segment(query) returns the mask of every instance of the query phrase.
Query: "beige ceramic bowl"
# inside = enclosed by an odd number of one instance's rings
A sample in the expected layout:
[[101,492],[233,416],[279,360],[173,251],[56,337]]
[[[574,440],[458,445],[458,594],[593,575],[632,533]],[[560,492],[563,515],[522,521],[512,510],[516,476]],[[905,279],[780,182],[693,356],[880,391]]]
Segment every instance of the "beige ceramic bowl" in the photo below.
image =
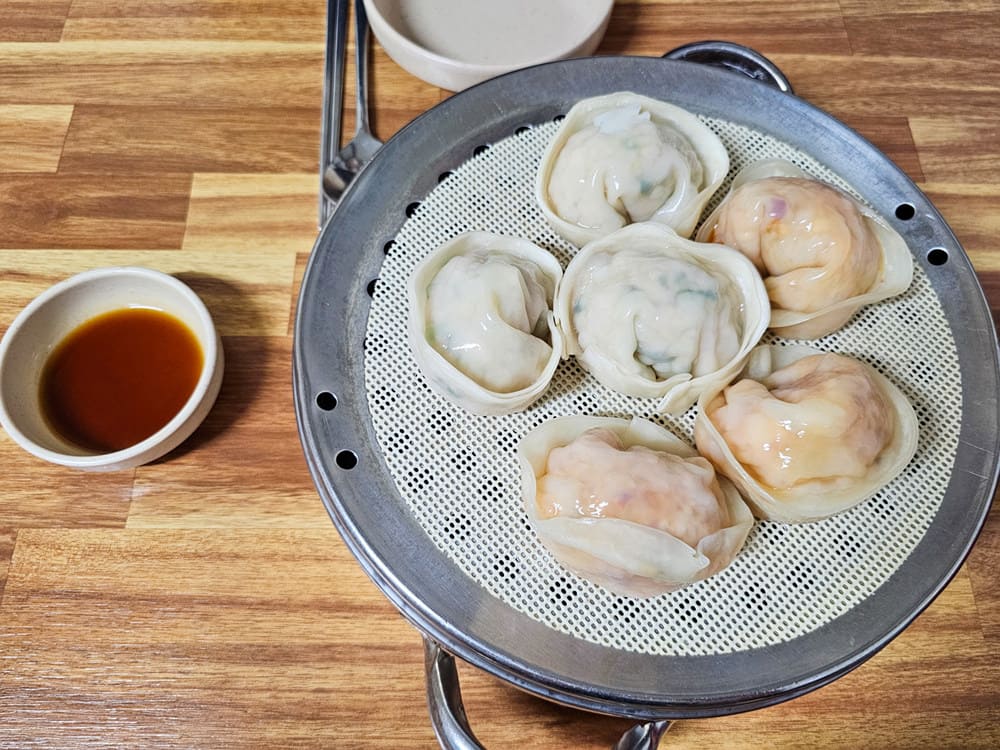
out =
[[[135,267],[110,267],[83,272],[56,284],[29,303],[11,324],[0,342],[0,423],[7,434],[25,450],[49,462],[86,470],[109,471],[130,468],[155,460],[176,447],[196,429],[213,405],[222,382],[223,358],[221,342],[208,310],[197,295],[187,286],[172,276],[150,269]],[[204,357],[203,368],[192,395],[177,414],[155,434],[127,448],[109,453],[94,454],[67,442],[52,430],[43,417],[39,393],[41,373],[49,354],[76,327],[102,313],[129,307],[154,308],[173,315],[187,325],[199,341]]]
[[601,42],[611,15],[614,0],[363,0],[373,33],[391,58],[410,73],[430,83],[452,91],[459,91],[492,77],[535,64],[592,54]]

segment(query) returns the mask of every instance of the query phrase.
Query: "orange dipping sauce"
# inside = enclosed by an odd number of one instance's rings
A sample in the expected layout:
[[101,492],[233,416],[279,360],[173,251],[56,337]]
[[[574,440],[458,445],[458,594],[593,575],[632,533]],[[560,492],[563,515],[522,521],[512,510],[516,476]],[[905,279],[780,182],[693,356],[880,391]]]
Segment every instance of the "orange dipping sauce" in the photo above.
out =
[[126,308],[102,314],[78,326],[54,349],[43,367],[40,385],[40,396],[43,413],[51,427],[65,439],[85,449],[101,453],[117,451],[138,443],[156,433],[180,411],[195,389],[204,365],[204,353],[194,333],[183,322],[169,314],[152,308]]

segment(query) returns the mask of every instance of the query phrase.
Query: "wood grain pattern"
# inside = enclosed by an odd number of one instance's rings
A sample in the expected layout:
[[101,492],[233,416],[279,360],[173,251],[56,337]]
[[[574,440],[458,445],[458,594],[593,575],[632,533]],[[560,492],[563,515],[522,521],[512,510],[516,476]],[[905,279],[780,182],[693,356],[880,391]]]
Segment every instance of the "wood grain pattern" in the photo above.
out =
[[[979,602],[988,602],[1000,597],[1000,579],[996,574],[1000,561],[1000,508],[995,504],[987,520],[986,526],[968,560],[968,567],[973,590]],[[980,606],[977,610],[977,620],[981,627],[988,646],[994,650],[1000,644],[1000,612],[996,607]]]
[[0,43],[0,101],[25,104],[66,103],[104,105],[110,104],[179,107],[200,106],[254,109],[264,102],[273,107],[315,108],[318,118],[321,101],[323,44],[263,41],[157,40],[101,40],[69,41],[56,44]]
[[0,518],[4,526],[12,529],[48,527],[68,528],[83,527],[121,528],[125,525],[133,490],[133,472],[119,472],[94,476],[81,476],[80,472],[48,464],[20,450],[7,434],[3,434],[0,440],[6,484],[0,496]]
[[[7,720],[0,724],[0,744],[6,747],[67,747],[86,743],[96,747],[320,747],[377,746],[387,737],[409,747],[427,747],[434,741],[429,725],[414,715],[421,712],[420,649],[395,646],[404,642],[418,646],[413,631],[364,577],[329,526],[315,531],[166,530],[162,531],[21,531],[18,540],[18,564],[9,577],[3,603],[4,680],[0,681],[0,704]],[[357,701],[358,684],[380,685],[381,701]],[[22,713],[33,717],[31,730],[8,719]],[[47,632],[56,622],[62,635],[55,639]],[[84,645],[96,643],[109,644],[98,651]]]
[[28,172],[51,173],[57,170],[73,109],[70,105],[1,105],[0,110],[0,172]]
[[[762,0],[713,2],[710,10],[683,0],[618,0],[613,10],[612,20],[601,51],[608,54],[617,53],[659,55],[688,42],[709,39],[737,40],[769,56],[778,52],[797,52],[813,54],[844,54],[849,48],[849,40],[844,26],[839,2],[829,0],[810,2],[806,0],[778,3]],[[645,22],[652,15],[662,20],[652,25]]]
[[[955,182],[997,185],[1000,181],[1000,164],[997,159],[996,146],[1000,144],[1000,128],[995,117],[939,117],[935,118],[911,117],[910,124],[915,142],[919,143],[922,163],[927,180],[931,182]],[[960,159],[956,158],[959,144],[966,145]]]
[[[319,124],[313,108],[290,108],[257,106],[250,117],[243,108],[226,109],[205,107],[194,108],[78,105],[75,109],[72,124],[65,137],[60,168],[62,172],[143,172],[155,165],[155,172],[276,172],[315,171],[318,156],[314,153]],[[273,137],[274,132],[283,132],[284,138],[278,140]]]
[[179,247],[184,233],[191,179],[189,174],[116,173],[107,171],[101,175],[21,174],[0,175],[0,223],[5,229],[0,235],[0,248],[90,248]]
[[[921,186],[953,230],[977,271],[981,271],[980,280],[986,279],[991,272],[1000,271],[1000,262],[995,251],[996,232],[1000,230],[1000,217],[990,208],[995,205],[997,190],[995,186],[973,183],[926,183]],[[1000,297],[988,296],[994,311],[1000,310]]]
[[811,55],[807,57],[783,54],[774,56],[774,61],[785,70],[795,72],[790,75],[798,95],[843,119],[858,115],[883,116],[887,113],[908,117],[954,117],[957,111],[965,117],[989,117],[996,113],[997,96],[1000,92],[1000,71],[984,65],[977,59],[954,59],[930,57],[904,57],[873,55]]
[[180,39],[221,40],[230,39],[245,40],[249,39],[296,42],[323,42],[325,27],[325,7],[323,3],[259,0],[251,4],[227,0],[194,2],[179,0],[144,2],[133,1],[108,3],[103,0],[74,0],[62,31],[62,40]]
[[903,117],[862,115],[864,116],[850,116],[842,118],[845,123],[871,142],[898,166],[915,182],[923,182],[925,178],[921,157],[922,153],[918,151],[911,128],[911,119]]
[[[216,406],[195,434],[173,454],[132,471],[93,475],[47,465],[0,435],[0,749],[99,748],[433,748],[436,743],[426,711],[420,636],[366,577],[333,528],[309,474],[298,438],[291,389],[295,306],[316,229],[325,3],[308,0],[5,0],[0,3],[0,333],[35,295],[78,270],[107,265],[144,265],[176,275],[202,295],[222,334],[227,370]],[[1000,321],[1000,135],[996,123],[1000,83],[997,5],[990,0],[867,2],[863,0],[730,0],[701,4],[678,0],[618,0],[600,53],[653,55],[698,39],[723,38],[753,46],[783,68],[799,95],[845,122],[890,156],[936,204],[975,266],[995,319]],[[760,712],[675,723],[662,746],[682,749],[1000,747],[1000,511],[993,510],[967,563],[936,601],[872,660],[820,690]],[[631,725],[630,720],[583,713],[535,698],[480,670],[460,664],[463,694],[474,730],[488,748],[609,748]],[[451,94],[411,77],[375,45],[371,74],[374,129],[383,140]],[[344,141],[354,129],[353,66],[348,67]]]
[[215,245],[202,252],[161,249],[111,250],[52,250],[44,248],[30,250],[0,250],[0,309],[9,321],[34,297],[52,284],[80,271],[99,266],[141,265],[178,276],[202,297],[221,335],[282,335],[288,330],[288,299],[291,295],[295,260],[293,256],[263,252],[249,256],[244,248]]
[[62,31],[72,0],[6,0],[0,7],[0,42],[8,41],[27,42],[56,42],[60,39]]
[[17,535],[16,529],[8,527],[0,527],[0,601],[2,601],[3,593],[6,584],[7,572],[13,552]]
[[310,480],[297,434],[291,390],[291,348],[283,330],[280,338],[226,337],[223,341],[228,365],[216,406],[201,427],[171,459],[136,469],[135,491],[127,523],[127,528],[240,528],[247,527],[330,528],[330,522]]
[[310,249],[316,237],[318,178],[318,149],[316,149],[316,170],[306,173],[280,174],[195,174],[191,190],[191,199],[183,248],[196,253],[219,250],[259,253],[289,258],[289,253]]
[[847,0],[841,3],[844,13],[844,24],[851,41],[851,49],[856,54],[883,54],[890,48],[893,55],[904,55],[922,58],[928,57],[927,44],[933,44],[931,54],[935,57],[949,57],[959,59],[975,59],[992,54],[992,41],[985,29],[995,28],[1000,18],[1000,9],[991,0],[969,0],[949,4],[945,7],[927,0],[916,0],[895,4],[888,8],[876,3],[867,3],[862,0]]

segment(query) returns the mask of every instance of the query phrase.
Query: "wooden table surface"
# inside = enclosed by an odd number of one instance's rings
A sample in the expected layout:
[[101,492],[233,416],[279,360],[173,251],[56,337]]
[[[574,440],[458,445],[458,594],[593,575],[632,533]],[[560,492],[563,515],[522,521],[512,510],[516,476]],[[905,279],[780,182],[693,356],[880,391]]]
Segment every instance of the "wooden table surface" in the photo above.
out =
[[[291,390],[291,335],[298,286],[316,233],[317,172],[325,5],[321,0],[5,0],[0,5],[0,332],[41,290],[74,272],[103,265],[140,264],[175,274],[202,295],[221,329],[228,364],[219,400],[199,431],[166,459],[131,471],[93,475],[44,464],[0,437],[0,748],[180,748],[435,747],[425,706],[421,639],[362,572],[342,543],[314,489],[297,437]],[[1000,10],[993,0],[870,2],[860,0],[683,2],[679,0],[619,0],[600,53],[656,55],[690,41],[721,38],[750,45],[771,58],[791,79],[798,94],[857,129],[895,160],[933,200],[955,231],[980,275],[995,317],[1000,309],[1000,66]],[[748,714],[675,723],[664,747],[1000,747],[1000,517],[994,510],[968,562],[936,602],[879,655],[842,679],[797,700]],[[609,748],[631,722],[557,708],[463,664],[460,668],[469,716],[480,739],[490,748]],[[382,139],[451,94],[409,76],[376,47],[373,71],[375,128]]]

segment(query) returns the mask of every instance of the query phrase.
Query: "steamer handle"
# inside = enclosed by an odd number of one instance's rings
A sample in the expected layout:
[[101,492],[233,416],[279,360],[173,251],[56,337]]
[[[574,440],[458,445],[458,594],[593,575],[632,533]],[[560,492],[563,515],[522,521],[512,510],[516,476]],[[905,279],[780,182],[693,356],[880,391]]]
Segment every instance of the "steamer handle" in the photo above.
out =
[[[485,750],[484,746],[477,740],[469,725],[462,700],[457,669],[454,657],[445,651],[433,640],[425,636],[424,641],[426,686],[428,705],[434,731],[443,750]],[[662,737],[669,728],[671,721],[663,720],[637,725],[624,734],[612,750],[656,750]]]
[[781,70],[770,60],[751,48],[731,42],[711,40],[687,44],[665,53],[662,57],[677,60],[681,60],[714,66],[738,73],[771,86],[785,93],[794,94],[791,83]]
[[426,686],[428,706],[434,731],[443,750],[486,750],[475,737],[469,725],[462,700],[457,669],[454,657],[445,651],[433,640],[424,635],[425,670]]

